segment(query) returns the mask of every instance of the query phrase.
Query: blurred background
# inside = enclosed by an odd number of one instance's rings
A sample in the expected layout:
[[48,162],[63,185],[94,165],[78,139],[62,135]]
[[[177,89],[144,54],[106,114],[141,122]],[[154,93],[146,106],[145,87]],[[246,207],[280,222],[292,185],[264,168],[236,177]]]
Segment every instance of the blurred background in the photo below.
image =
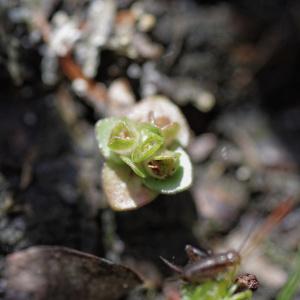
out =
[[[281,201],[290,196],[298,200],[300,193],[299,163],[300,155],[300,1],[276,0],[204,1],[184,0],[0,0],[0,270],[4,270],[5,256],[34,245],[57,245],[69,247],[126,264],[142,274],[153,291],[143,299],[161,299],[168,296],[162,280],[171,274],[158,258],[162,256],[181,264],[185,261],[184,246],[188,244],[225,251],[232,248],[237,249],[253,227],[263,221]],[[173,196],[160,196],[152,203],[136,211],[113,213],[103,197],[100,179],[102,161],[95,141],[94,124],[100,118],[124,113],[142,98],[160,93],[170,98],[182,109],[193,132],[193,139],[188,150],[194,163],[195,181],[190,191]],[[300,207],[296,204],[293,210],[256,249],[255,253],[242,263],[242,269],[257,276],[261,284],[253,299],[273,299],[286,280],[300,244]],[[0,296],[5,294],[5,286],[0,284]]]

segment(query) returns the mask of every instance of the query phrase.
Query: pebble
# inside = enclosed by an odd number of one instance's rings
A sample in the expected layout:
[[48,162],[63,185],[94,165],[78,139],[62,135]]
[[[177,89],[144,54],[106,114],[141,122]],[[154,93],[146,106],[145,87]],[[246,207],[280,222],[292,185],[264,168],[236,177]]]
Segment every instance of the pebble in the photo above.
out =
[[195,139],[192,142],[188,149],[192,159],[195,162],[201,162],[205,160],[206,160],[216,147],[217,145],[217,137],[212,133],[207,133],[199,136]]

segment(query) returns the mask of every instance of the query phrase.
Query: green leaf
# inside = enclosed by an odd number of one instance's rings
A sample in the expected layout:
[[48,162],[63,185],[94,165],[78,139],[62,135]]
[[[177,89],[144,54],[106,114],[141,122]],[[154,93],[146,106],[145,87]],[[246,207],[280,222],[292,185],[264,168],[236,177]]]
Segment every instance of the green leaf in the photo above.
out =
[[298,251],[297,257],[294,264],[294,268],[287,281],[277,297],[276,300],[292,300],[299,289],[300,283],[300,247]]
[[108,147],[113,151],[119,154],[124,155],[131,153],[134,149],[138,143],[139,135],[134,123],[124,118],[116,123],[113,127],[111,131],[108,143]]
[[145,178],[146,176],[146,175],[141,167],[136,164],[128,157],[124,156],[120,156],[120,157],[122,160],[124,162],[129,166],[136,175],[142,178]]
[[157,135],[162,136],[162,131],[156,126],[150,123],[142,122],[143,123],[138,123],[138,128],[141,130],[149,131]]
[[230,274],[225,274],[226,276],[221,279],[213,279],[205,281],[199,284],[192,284],[188,283],[184,284],[181,288],[183,300],[241,300],[252,300],[252,291],[248,290],[236,293],[234,293],[236,287],[233,282]]
[[148,177],[143,180],[144,184],[151,189],[164,194],[174,194],[181,191],[188,189],[191,185],[193,176],[192,165],[188,155],[180,146],[173,152],[180,154],[179,161],[179,165],[174,175],[170,177],[163,180],[154,178],[152,177]]
[[242,292],[232,295],[234,296],[231,297],[227,299],[229,300],[251,300],[253,294],[251,290],[247,290]]
[[102,119],[97,122],[95,126],[96,140],[97,138],[98,146],[99,148],[101,153],[105,159],[110,159],[116,162],[120,162],[120,160],[118,156],[112,152],[108,146],[109,138],[110,138],[111,132],[114,127],[119,121],[119,119],[117,118],[111,117],[113,118],[108,118]]
[[164,142],[164,138],[157,134],[156,134],[149,130],[143,129],[142,132],[142,140],[141,144],[138,145],[133,152],[131,157],[133,162],[138,163],[143,161],[149,158],[153,155],[160,149]]

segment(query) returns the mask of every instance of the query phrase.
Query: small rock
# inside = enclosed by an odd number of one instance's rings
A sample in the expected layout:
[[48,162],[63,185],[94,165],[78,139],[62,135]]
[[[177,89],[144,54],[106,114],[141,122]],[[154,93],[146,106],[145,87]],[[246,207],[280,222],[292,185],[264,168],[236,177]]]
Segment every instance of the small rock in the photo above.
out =
[[191,156],[193,161],[196,162],[201,162],[207,159],[208,157],[216,147],[217,145],[217,137],[212,133],[207,133],[201,135],[195,139],[194,140],[189,147],[189,153]]
[[156,17],[151,14],[142,14],[140,18],[137,25],[139,30],[143,32],[147,32],[151,30],[155,26],[156,22]]
[[163,51],[163,47],[159,44],[152,42],[149,37],[141,33],[135,33],[133,37],[132,41],[134,48],[139,56],[140,56],[146,59],[157,59],[162,55]]
[[202,91],[204,92],[201,92],[195,97],[194,102],[195,107],[199,109],[200,111],[205,113],[211,111],[215,105],[216,104],[216,100],[215,96],[211,93],[207,91]]
[[119,115],[123,113],[124,115],[124,111],[130,109],[130,108],[136,101],[135,96],[132,90],[128,81],[129,80],[123,79],[125,78],[121,78],[112,82],[112,83],[108,89],[109,106],[110,114],[113,115]]
[[206,178],[199,181],[195,186],[193,191],[196,207],[199,214],[206,218],[212,220],[224,228],[228,228],[236,218],[237,215],[240,210],[245,204],[247,200],[247,195],[244,186],[234,179],[227,176],[226,178],[212,179]]

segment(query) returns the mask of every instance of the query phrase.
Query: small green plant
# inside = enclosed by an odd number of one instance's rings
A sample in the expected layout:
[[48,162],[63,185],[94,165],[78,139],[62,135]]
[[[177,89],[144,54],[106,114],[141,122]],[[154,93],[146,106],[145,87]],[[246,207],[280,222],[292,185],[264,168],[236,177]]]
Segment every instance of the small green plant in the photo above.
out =
[[222,276],[217,279],[213,280],[209,280],[197,285],[189,283],[182,285],[182,300],[248,300],[252,299],[252,291],[248,290],[240,292],[236,292],[238,287],[234,282],[234,277],[233,279],[232,273],[228,272],[229,273],[222,274]]
[[241,258],[239,253],[233,250],[221,253],[214,253],[211,251],[207,252],[187,244],[185,249],[188,259],[188,263],[182,267],[175,265],[162,257],[163,262],[179,275],[183,282],[181,286],[181,290],[182,300],[248,300],[252,299],[252,290],[256,290],[259,285],[255,275],[247,274],[236,275],[240,264]]
[[277,300],[292,300],[295,295],[299,290],[300,282],[300,250],[299,248],[298,252],[296,260],[295,259],[294,269],[290,275],[286,283],[280,292],[276,299]]
[[112,208],[118,210],[131,209],[139,207],[147,203],[160,193],[165,194],[174,194],[189,188],[192,182],[192,165],[189,157],[181,145],[180,140],[180,124],[166,117],[162,117],[155,119],[153,111],[151,121],[146,122],[133,120],[127,117],[112,117],[99,120],[96,125],[96,133],[99,149],[106,161],[102,172],[103,187],[106,195]]

